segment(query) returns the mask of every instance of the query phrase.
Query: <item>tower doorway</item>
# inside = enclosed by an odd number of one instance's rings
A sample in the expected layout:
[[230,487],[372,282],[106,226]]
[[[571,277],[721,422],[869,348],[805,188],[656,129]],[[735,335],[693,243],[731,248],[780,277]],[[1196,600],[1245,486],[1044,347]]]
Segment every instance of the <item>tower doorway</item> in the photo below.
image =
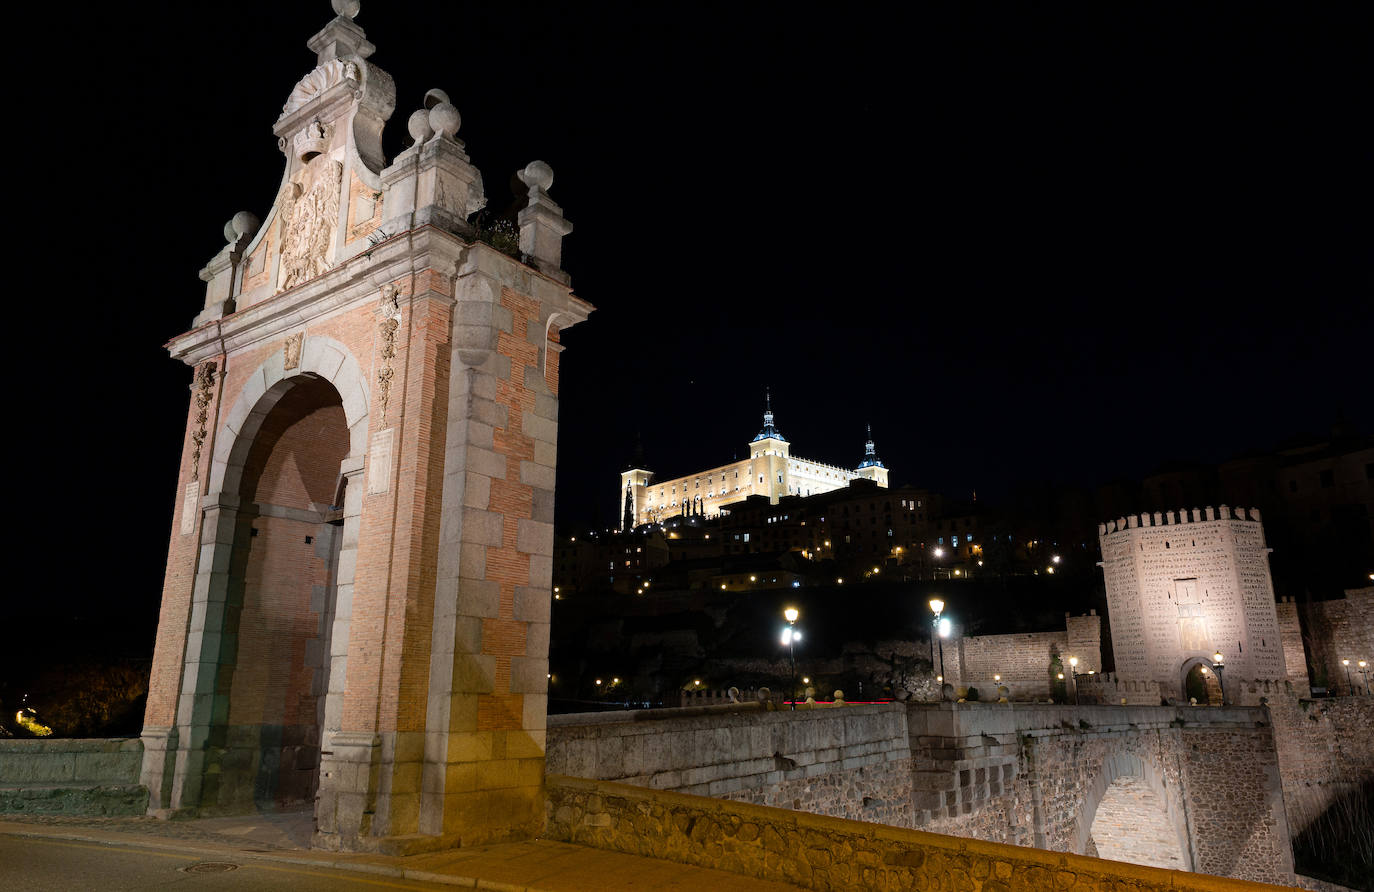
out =
[[1185,672],[1183,685],[1185,701],[1207,706],[1223,706],[1222,690],[1215,672],[1204,662],[1194,660]]

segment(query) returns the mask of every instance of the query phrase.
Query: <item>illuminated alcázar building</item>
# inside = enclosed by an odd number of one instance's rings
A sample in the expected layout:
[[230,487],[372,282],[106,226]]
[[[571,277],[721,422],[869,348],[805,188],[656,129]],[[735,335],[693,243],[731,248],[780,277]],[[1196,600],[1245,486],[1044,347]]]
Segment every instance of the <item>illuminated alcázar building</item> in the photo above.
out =
[[863,461],[852,470],[790,455],[790,444],[775,426],[770,401],[765,410],[763,428],[749,444],[749,458],[726,465],[668,480],[655,480],[652,472],[641,467],[633,467],[622,472],[617,496],[622,529],[679,516],[715,517],[724,507],[757,495],[767,496],[773,505],[784,495],[814,495],[842,488],[858,477],[871,479],[879,486],[888,487],[888,469],[878,460],[870,430]]

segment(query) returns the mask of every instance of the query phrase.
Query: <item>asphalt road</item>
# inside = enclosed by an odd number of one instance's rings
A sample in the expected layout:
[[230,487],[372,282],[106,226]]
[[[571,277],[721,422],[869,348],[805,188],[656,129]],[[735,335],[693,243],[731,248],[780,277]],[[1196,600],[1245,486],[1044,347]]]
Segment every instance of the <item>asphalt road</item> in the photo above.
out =
[[124,847],[97,843],[0,836],[0,888],[36,892],[123,892],[127,890],[266,890],[289,889],[293,892],[323,892],[330,889],[351,892],[388,889],[415,890],[452,890],[452,886],[297,865],[255,861],[245,856],[223,859],[179,852],[171,848]]

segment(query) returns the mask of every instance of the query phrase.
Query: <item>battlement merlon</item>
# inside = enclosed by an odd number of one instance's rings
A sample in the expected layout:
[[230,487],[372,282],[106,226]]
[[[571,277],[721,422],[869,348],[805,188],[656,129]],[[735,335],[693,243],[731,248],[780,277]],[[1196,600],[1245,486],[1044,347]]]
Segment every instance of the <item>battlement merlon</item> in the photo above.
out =
[[1235,520],[1262,523],[1262,518],[1258,508],[1230,507],[1224,504],[1215,509],[1211,506],[1190,509],[1182,509],[1164,512],[1144,512],[1099,523],[1098,528],[1099,537],[1141,528],[1184,525],[1194,523],[1204,523],[1219,520]]

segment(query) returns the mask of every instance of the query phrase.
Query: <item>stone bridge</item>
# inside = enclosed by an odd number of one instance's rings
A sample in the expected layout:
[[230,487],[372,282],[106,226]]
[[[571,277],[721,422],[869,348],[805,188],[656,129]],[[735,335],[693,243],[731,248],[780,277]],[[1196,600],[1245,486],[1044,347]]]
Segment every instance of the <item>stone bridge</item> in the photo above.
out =
[[1264,708],[1137,707],[1016,704],[896,703],[786,711],[747,705],[549,717],[548,772],[714,797],[979,839],[1252,880],[1292,884],[1294,873],[1277,758],[1268,713]]

